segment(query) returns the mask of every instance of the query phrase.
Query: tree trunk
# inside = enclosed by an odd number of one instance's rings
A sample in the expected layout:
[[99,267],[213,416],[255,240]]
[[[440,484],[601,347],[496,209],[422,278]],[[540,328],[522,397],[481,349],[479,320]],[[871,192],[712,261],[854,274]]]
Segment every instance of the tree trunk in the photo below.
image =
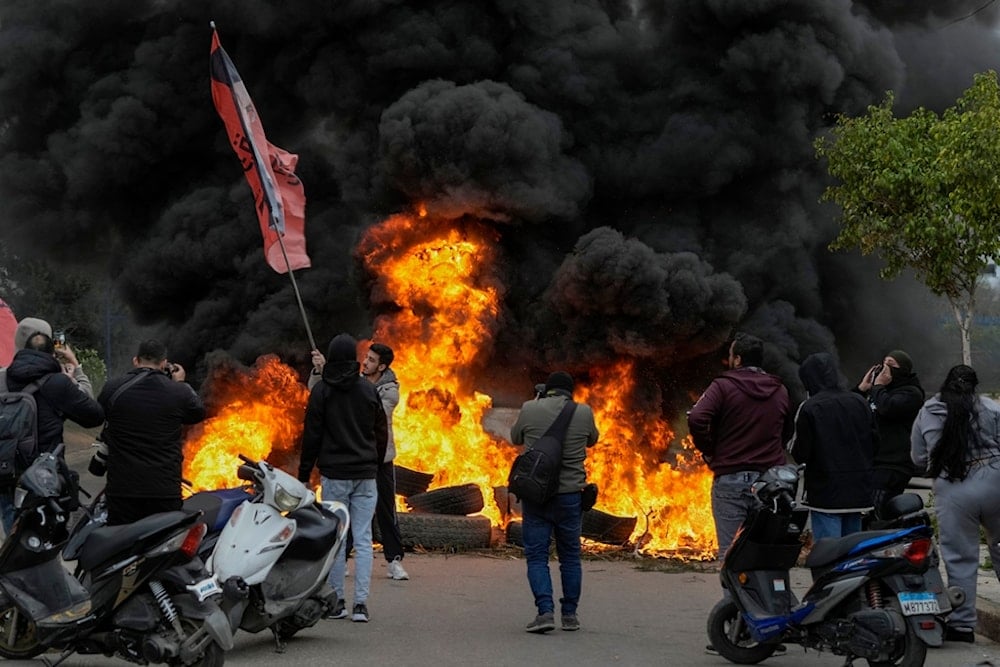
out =
[[969,307],[963,308],[953,303],[953,313],[961,335],[962,355],[962,362],[967,365],[972,366],[971,349],[971,330],[973,319],[973,308]]

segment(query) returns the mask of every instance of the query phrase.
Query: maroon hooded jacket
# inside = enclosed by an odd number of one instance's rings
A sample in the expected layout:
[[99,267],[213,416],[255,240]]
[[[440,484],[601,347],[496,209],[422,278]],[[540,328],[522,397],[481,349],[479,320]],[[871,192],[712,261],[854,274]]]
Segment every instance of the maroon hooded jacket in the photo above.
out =
[[719,475],[741,471],[764,471],[773,466],[787,463],[783,443],[793,434],[794,424],[791,418],[788,392],[779,378],[755,367],[742,367],[726,371],[715,379],[688,414],[688,425],[694,443],[715,475]]

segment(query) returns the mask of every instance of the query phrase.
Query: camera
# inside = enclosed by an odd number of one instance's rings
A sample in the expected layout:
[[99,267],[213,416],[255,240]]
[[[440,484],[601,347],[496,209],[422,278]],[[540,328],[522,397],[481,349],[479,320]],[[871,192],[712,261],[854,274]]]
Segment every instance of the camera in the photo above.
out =
[[870,378],[870,382],[874,382],[875,378],[880,374],[883,368],[883,363],[877,363],[871,373]]
[[60,348],[65,346],[66,342],[66,336],[64,331],[60,330],[56,330],[53,334],[53,343],[56,348]]
[[106,443],[100,440],[93,443],[92,445],[96,450],[91,459],[88,465],[88,471],[95,476],[102,476],[106,473],[107,467],[108,447]]
[[176,366],[168,361],[164,367],[164,373],[171,378],[176,371]]

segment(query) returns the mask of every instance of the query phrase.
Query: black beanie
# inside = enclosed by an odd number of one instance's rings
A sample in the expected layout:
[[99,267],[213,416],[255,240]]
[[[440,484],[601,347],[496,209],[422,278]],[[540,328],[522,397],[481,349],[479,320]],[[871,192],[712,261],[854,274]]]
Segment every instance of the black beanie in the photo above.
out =
[[899,350],[893,350],[887,354],[887,356],[895,359],[898,364],[901,371],[907,375],[913,373],[913,364],[912,359],[905,351]]
[[574,388],[574,381],[571,375],[564,371],[558,371],[551,373],[547,380],[545,386],[546,391],[554,389],[562,389],[572,393]]

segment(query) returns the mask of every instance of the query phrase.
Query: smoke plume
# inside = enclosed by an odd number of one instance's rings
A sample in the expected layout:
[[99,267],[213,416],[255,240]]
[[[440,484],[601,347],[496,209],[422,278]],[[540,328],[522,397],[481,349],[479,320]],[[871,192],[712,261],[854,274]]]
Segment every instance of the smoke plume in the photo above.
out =
[[265,0],[108,0],[7,0],[0,9],[0,187],[4,241],[19,252],[110,276],[137,322],[158,327],[176,357],[204,373],[206,355],[219,349],[247,363],[268,352],[305,368],[309,343],[290,283],[265,265],[251,196],[208,94],[209,20],[246,82],[271,142],[297,154],[307,197],[306,234],[313,267],[296,276],[318,347],[342,329],[365,337],[384,303],[372,303],[353,251],[365,229],[391,214],[420,205],[437,220],[475,219],[498,229],[505,316],[493,351],[497,363],[518,370],[522,396],[555,364],[576,369],[628,356],[669,393],[704,385],[718,365],[718,349],[738,327],[768,340],[768,363],[794,384],[794,364],[816,350],[838,351],[848,373],[896,346],[910,349],[918,360],[940,350],[920,287],[909,281],[880,285],[875,261],[826,250],[837,231],[836,210],[817,202],[827,181],[811,145],[839,113],[856,115],[894,89],[905,106],[947,107],[990,64],[998,8],[973,0],[951,3],[793,0],[553,1],[285,3]]

